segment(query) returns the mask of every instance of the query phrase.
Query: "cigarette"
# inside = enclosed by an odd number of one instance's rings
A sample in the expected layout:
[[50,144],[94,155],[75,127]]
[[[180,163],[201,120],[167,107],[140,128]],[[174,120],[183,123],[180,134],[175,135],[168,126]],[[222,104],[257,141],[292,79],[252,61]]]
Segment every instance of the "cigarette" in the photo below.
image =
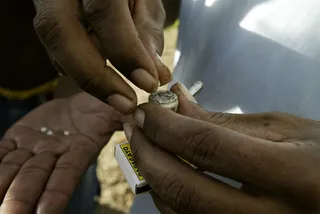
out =
[[[115,146],[115,158],[118,163],[120,168],[124,174],[134,194],[136,195],[151,191],[150,187],[141,174],[134,161],[132,152],[130,146],[128,142],[121,144]],[[149,97],[149,103],[153,103],[158,104],[163,107],[175,111],[177,111],[179,103],[178,98],[176,94],[170,91],[159,91],[152,93]],[[200,92],[203,87],[203,83],[200,81],[198,81],[190,87],[189,92],[194,96]],[[180,158],[182,160],[189,164],[194,168],[197,168],[186,161]]]
[[203,82],[199,81],[198,81],[192,85],[189,89],[190,94],[193,96],[196,96],[203,88],[203,84],[204,86]]

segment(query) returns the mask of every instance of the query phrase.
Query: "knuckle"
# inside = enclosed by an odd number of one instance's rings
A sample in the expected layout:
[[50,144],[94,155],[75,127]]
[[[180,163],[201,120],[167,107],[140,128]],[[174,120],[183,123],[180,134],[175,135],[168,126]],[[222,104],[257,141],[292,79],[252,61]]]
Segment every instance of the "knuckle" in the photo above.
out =
[[0,208],[1,213],[17,213],[12,210],[16,210],[10,206],[12,206],[13,203],[15,206],[16,207],[22,207],[26,208],[23,210],[30,210],[34,209],[34,205],[30,198],[25,198],[21,195],[17,195],[14,197],[8,197],[4,198],[1,205],[1,210]]
[[264,113],[261,118],[261,120],[265,122],[266,123],[270,123],[270,124],[281,119],[283,119],[284,115],[283,113],[277,112],[266,112],[268,113]]
[[153,39],[153,44],[154,44],[156,48],[157,46],[158,54],[162,54],[164,46],[164,37],[163,30],[162,26],[152,26],[154,27],[149,27],[147,30],[152,37]]
[[112,14],[112,8],[109,4],[110,1],[96,0],[84,0],[84,5],[85,15],[86,15],[89,22],[99,23],[103,21],[111,14]]
[[179,213],[185,213],[190,208],[190,204],[196,202],[195,198],[195,190],[192,184],[190,185],[185,185],[177,175],[172,175],[168,173],[162,177],[160,185],[160,189],[163,191],[163,195],[164,199],[173,209]]
[[149,138],[151,141],[156,142],[161,142],[166,139],[164,135],[167,131],[167,127],[165,126],[164,125],[163,120],[165,120],[165,117],[161,118],[158,118],[156,112],[161,114],[163,109],[159,108],[159,106],[155,104],[142,104],[141,106],[144,110],[146,112],[146,116],[144,122],[143,129],[145,133]]
[[107,98],[106,95],[106,91],[104,90],[102,90],[103,84],[104,86],[103,80],[105,80],[105,79],[104,75],[108,74],[107,73],[102,75],[97,75],[93,77],[89,77],[85,72],[86,71],[77,71],[77,73],[73,71],[72,70],[72,74],[70,73],[73,78],[78,86],[80,88],[84,91],[95,95],[96,98],[100,100],[104,100]]
[[134,158],[134,162],[138,165],[140,165],[140,163],[145,159],[143,158],[144,152],[141,150],[143,150],[142,148],[136,145],[134,140],[133,140],[129,143],[131,144],[131,148],[132,154]]
[[148,43],[152,43],[152,45],[154,45],[159,53],[157,54],[161,54],[163,50],[164,46],[164,30],[163,25],[159,24],[149,20],[144,20],[146,21],[139,23],[136,27],[141,30],[140,31],[144,32],[144,35],[139,35],[141,36],[144,41],[145,39]]
[[92,79],[90,78],[85,77],[87,76],[80,74],[78,74],[74,76],[74,79],[79,87],[85,91],[89,92],[88,91],[88,89],[92,81]]
[[81,175],[83,171],[83,169],[79,167],[74,164],[66,162],[60,162],[59,164],[59,161],[56,165],[56,169],[64,170],[68,170],[68,171],[72,170],[72,171],[76,173],[74,174]]
[[[210,142],[210,138],[211,139],[213,134],[212,130],[206,130],[194,134],[191,136],[187,137],[186,141],[186,145],[188,145],[187,156],[189,156],[192,160],[193,164],[197,166],[201,166],[209,164],[211,164],[212,160],[213,159],[218,146],[216,146],[212,149],[213,142]],[[216,140],[214,144],[219,145],[218,140]]]
[[263,131],[263,138],[267,140],[270,140],[276,142],[283,142],[289,139],[288,138],[288,137],[280,133],[274,131],[273,129],[265,128]]
[[162,3],[159,9],[159,16],[158,14],[159,22],[163,24],[164,24],[166,20],[167,16],[166,10],[165,9]]
[[213,112],[209,114],[209,120],[215,123],[215,124],[223,126],[224,125],[229,123],[233,121],[234,118],[232,114],[217,112]]
[[50,49],[56,49],[58,44],[57,40],[61,34],[62,30],[62,28],[59,24],[59,20],[55,15],[54,9],[50,8],[46,8],[42,7],[37,14],[34,19],[34,27],[38,35],[44,44]]
[[166,201],[170,201],[175,198],[177,192],[176,189],[179,189],[180,184],[179,183],[177,180],[178,180],[176,176],[168,173],[164,173],[166,174],[159,180],[161,181],[160,185],[160,189],[163,190],[164,190],[164,200]]
[[12,169],[20,169],[21,165],[20,163],[16,163],[12,161],[11,162],[9,161],[1,161],[1,165],[8,167]]
[[162,25],[163,25],[166,19],[166,12],[165,8],[162,3],[161,1],[148,1],[148,3],[146,4],[153,4],[151,5],[146,5],[148,6],[149,12],[148,14],[149,20],[152,20]]
[[33,165],[28,165],[21,168],[19,173],[24,174],[22,175],[31,174],[46,173],[47,173],[48,170],[39,166],[32,164]]

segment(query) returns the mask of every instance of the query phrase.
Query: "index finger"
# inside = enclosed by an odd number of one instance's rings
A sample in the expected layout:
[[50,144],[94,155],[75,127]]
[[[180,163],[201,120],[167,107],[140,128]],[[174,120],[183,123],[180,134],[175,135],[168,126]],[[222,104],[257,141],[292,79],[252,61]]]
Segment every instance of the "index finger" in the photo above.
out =
[[277,188],[282,189],[284,180],[274,175],[280,175],[284,171],[290,171],[295,158],[295,153],[292,152],[293,148],[285,144],[275,144],[263,139],[256,138],[213,124],[199,120],[180,115],[156,105],[146,104],[137,108],[133,115],[135,119],[147,137],[153,142],[159,146],[181,157],[200,168],[237,181],[255,185],[268,190]]
[[[101,45],[104,52],[112,64],[123,74],[139,87],[149,92],[153,92],[157,88],[158,78],[157,70],[148,52],[142,43],[132,18],[132,14],[136,12],[134,8],[130,12],[129,5],[129,1],[127,0],[118,1],[110,0],[83,0],[83,5],[85,13]],[[134,5],[141,4],[140,0],[137,4],[136,0]]]
[[49,177],[51,173],[57,158],[54,154],[44,152],[31,158],[22,166],[11,185],[7,192],[2,205],[3,212],[10,214],[19,213],[32,213],[34,210],[38,200]]
[[136,96],[132,88],[111,68],[106,66],[106,62],[94,45],[91,42],[85,30],[80,24],[79,11],[79,0],[34,0],[37,13],[34,23],[35,28],[42,42],[45,46],[50,55],[54,57],[64,71],[72,77],[82,89],[114,107],[122,113],[129,114],[136,104]]
[[[50,214],[63,213],[78,183],[81,179],[81,176],[84,174],[96,152],[92,150],[90,151],[83,151],[80,149],[74,150],[64,154],[57,160],[55,167],[52,172],[45,187],[44,188],[41,196],[38,201],[37,209],[37,213],[44,214]],[[79,139],[72,139],[78,142],[81,141],[80,137]],[[74,161],[74,160],[78,158],[78,161]]]
[[132,131],[130,142],[134,157],[140,171],[155,193],[176,212],[185,214],[202,213],[204,214],[215,213],[225,214],[230,213],[281,213],[281,205],[273,204],[268,199],[255,197],[244,193],[239,190],[229,186],[193,170],[192,168],[174,156],[155,145],[143,134],[139,128],[135,127]]

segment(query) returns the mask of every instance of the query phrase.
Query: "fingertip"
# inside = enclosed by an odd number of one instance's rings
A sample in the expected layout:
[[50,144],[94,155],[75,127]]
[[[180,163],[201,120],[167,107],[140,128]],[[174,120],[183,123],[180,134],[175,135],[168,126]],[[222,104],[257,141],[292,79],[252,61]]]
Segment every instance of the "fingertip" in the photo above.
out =
[[158,77],[156,77],[152,76],[149,72],[143,69],[135,69],[131,74],[131,80],[139,87],[147,92],[151,93],[156,91],[158,88]]
[[175,83],[171,86],[170,91],[174,92],[174,94],[175,92],[178,96],[180,93],[178,89],[178,82]]
[[198,118],[200,113],[203,114],[203,110],[192,95],[188,96],[190,97],[185,96],[185,93],[183,93],[183,86],[178,82],[173,85],[170,90],[176,94],[177,94],[179,101],[179,106],[178,113],[183,115],[193,117]]
[[189,91],[181,82],[177,82],[172,88],[171,90],[179,96],[179,95],[182,96],[191,102],[197,104],[197,101],[196,100]]
[[122,114],[124,115],[128,115],[133,112],[133,111],[137,104],[135,100],[131,100],[124,96],[119,94],[113,94],[108,97],[106,101],[108,105],[109,105],[118,111]]
[[123,126],[123,131],[124,129],[125,135],[126,137],[129,142],[131,141],[131,138],[133,133],[134,125],[129,123],[125,123]]
[[135,109],[132,115],[133,115],[133,118],[136,124],[137,124],[142,130],[144,126],[145,114],[144,110],[141,108],[139,107]]
[[157,70],[158,70],[159,80],[162,86],[168,83],[172,80],[172,73],[171,73],[169,68],[168,68],[163,60],[159,54],[156,54],[156,62],[155,62]]
[[178,111],[180,114],[186,110],[187,108],[187,111],[190,110],[190,106],[194,107],[197,103],[195,102],[190,101],[182,92],[180,87],[179,89],[179,84],[181,83],[175,83],[171,88],[170,90],[178,96],[179,103],[179,107]]

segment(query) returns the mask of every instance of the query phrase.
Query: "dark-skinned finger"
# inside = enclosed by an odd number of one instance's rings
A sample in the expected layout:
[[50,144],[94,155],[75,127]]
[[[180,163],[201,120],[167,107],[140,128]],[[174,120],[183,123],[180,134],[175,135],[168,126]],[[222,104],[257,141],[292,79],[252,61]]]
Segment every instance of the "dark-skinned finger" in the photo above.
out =
[[[88,32],[88,35],[91,41],[99,51],[102,56],[105,57],[106,57],[99,42],[96,37],[93,33]],[[67,74],[62,68],[58,62],[54,59],[55,58],[51,56],[51,58],[50,56],[51,62],[54,67],[59,73],[61,75],[67,75]]]
[[2,158],[0,166],[0,201],[1,203],[5,195],[13,180],[19,171],[21,167],[26,161],[32,157],[32,153],[24,149],[18,149],[8,153]]
[[161,85],[167,84],[173,78],[168,67],[164,63],[160,56],[161,56],[164,48],[164,37],[163,28],[165,21],[166,15],[161,0],[156,0],[152,1],[146,0],[142,0],[135,4],[135,8],[133,8],[133,19],[140,38],[144,46],[149,53],[157,69]]
[[[143,104],[134,111],[133,116],[137,124],[142,128],[144,133],[152,142],[166,150],[183,158],[201,169],[244,183],[251,184],[259,187],[268,191],[272,190],[278,192],[284,189],[292,189],[292,185],[297,184],[299,179],[294,182],[286,183],[286,179],[294,176],[298,169],[300,173],[308,173],[303,165],[299,160],[304,154],[299,153],[297,147],[290,143],[284,143],[278,144],[262,139],[249,136],[214,124],[177,114],[172,111],[153,104]],[[285,177],[278,177],[285,171],[287,173]],[[293,165],[296,166],[296,172],[291,170]]]
[[[177,94],[179,101],[179,109],[178,113],[183,115],[204,121],[212,123],[232,129],[240,132],[242,126],[250,126],[250,129],[253,125],[256,129],[259,124],[257,120],[261,114],[244,114],[246,115],[238,114],[233,114],[217,112],[210,112],[201,107],[183,84],[178,82],[179,83],[174,84],[170,90],[176,94]],[[255,121],[252,116],[254,116],[256,115]],[[260,120],[260,123],[265,121]]]
[[[84,109],[80,113],[83,119],[81,121],[75,122],[79,116],[79,112],[77,111],[70,112],[70,118],[78,130],[82,130],[82,134],[89,138],[93,139],[100,149],[107,143],[114,132],[122,130],[122,117],[126,117],[109,106],[99,101],[95,98],[85,93],[81,93],[83,94],[79,94],[72,99],[69,104],[71,109],[78,109],[84,102],[89,104],[85,106],[82,105]],[[88,114],[85,112],[94,112],[94,119],[92,119],[93,114]]]
[[[311,130],[307,128],[312,124],[313,126],[315,121],[299,118],[283,113],[268,112],[268,113],[239,114],[234,114],[218,112],[209,112],[196,103],[196,101],[188,91],[186,87],[180,83],[176,83],[171,89],[171,91],[177,94],[179,101],[179,109],[177,113],[190,117],[215,124],[245,134],[255,137],[270,140],[274,142],[284,142],[289,136],[293,138],[300,138],[307,135],[307,132]],[[291,132],[297,128],[306,130],[303,132]]]
[[96,35],[92,32],[91,32],[89,33],[88,34],[88,35],[91,41],[99,51],[102,57],[103,56],[106,60],[107,58],[107,56],[103,49],[103,48],[100,43]]
[[0,141],[0,161],[2,161],[3,157],[5,157],[7,154],[16,149],[16,145],[15,142],[9,139],[4,139]]
[[148,52],[142,43],[133,22],[128,0],[118,1],[92,0],[83,0],[83,6],[87,17],[108,59],[118,70],[132,81],[135,85],[148,92],[152,92],[156,90],[158,86],[158,74],[155,66]]
[[167,205],[160,199],[161,198],[154,193],[152,192],[149,194],[151,194],[153,201],[155,205],[160,212],[162,214],[178,214],[175,212]]
[[142,132],[138,127],[131,127],[131,137],[128,125],[125,128],[130,141],[135,161],[140,171],[151,187],[154,193],[158,195],[165,203],[177,213],[189,214],[200,213],[206,214],[213,213],[227,214],[228,213],[281,213],[282,209],[276,205],[266,199],[253,197],[244,193],[239,190],[217,181],[196,171],[178,158],[160,148],[152,143]]
[[[51,61],[51,62],[54,67],[59,73],[60,75],[64,75],[66,76],[67,74],[62,68],[58,62],[53,58],[55,57],[50,57]],[[89,35],[89,37],[92,43],[97,47],[100,52],[101,55],[104,56],[103,52],[100,46],[97,45],[99,44],[95,36],[93,35]]]
[[124,114],[129,114],[136,105],[137,99],[134,91],[114,70],[106,65],[106,61],[92,42],[80,22],[79,4],[77,0],[34,0],[37,15],[34,21],[36,31],[49,54],[54,57],[61,67],[62,70],[75,80],[80,87],[84,90],[98,98],[104,102],[106,102],[119,111]]
[[42,153],[29,159],[20,169],[7,192],[3,202],[2,207],[3,211],[8,214],[23,213],[32,213],[36,207],[39,198],[46,184],[55,164],[57,158],[55,155],[48,153]]
[[72,139],[80,144],[78,145],[79,149],[71,151],[62,155],[58,160],[53,171],[43,192],[38,202],[37,209],[37,213],[42,214],[50,214],[63,213],[78,183],[93,159],[97,155],[95,150],[88,145],[85,147],[81,146],[81,139]]

